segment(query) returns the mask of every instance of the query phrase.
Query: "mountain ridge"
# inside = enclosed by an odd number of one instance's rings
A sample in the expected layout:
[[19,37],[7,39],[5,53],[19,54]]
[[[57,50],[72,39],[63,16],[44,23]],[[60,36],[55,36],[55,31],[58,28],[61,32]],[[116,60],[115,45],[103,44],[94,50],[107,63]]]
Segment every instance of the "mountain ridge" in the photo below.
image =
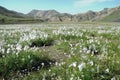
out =
[[17,11],[8,10],[8,9],[1,6],[0,7],[0,15],[3,15],[13,17],[20,18],[24,17],[24,14],[23,13],[15,12]]
[[[105,21],[104,18],[106,19],[106,17],[108,17],[110,15],[115,15],[114,11],[115,12],[120,10],[120,6],[113,8],[105,8],[102,10],[98,12],[97,12],[90,10],[88,12],[84,13],[80,13],[72,15],[73,14],[67,13],[61,13],[55,10],[54,11],[54,12],[50,14],[46,14],[50,11],[52,10],[41,10],[43,11],[39,10],[36,10],[35,15],[34,13],[33,15],[34,11],[29,12],[27,15],[29,16],[29,14],[32,14],[32,17],[37,18],[33,16],[37,16],[38,19],[39,17],[43,19],[47,19],[49,21],[54,21],[52,22],[57,21],[62,22],[66,21],[64,22],[69,21],[74,21],[78,22],[83,21]],[[110,21],[119,21],[120,18],[117,19],[117,18],[113,20],[107,20]],[[41,16],[42,13],[43,13],[45,14]],[[118,14],[120,13],[119,11]],[[48,16],[50,17],[45,17]]]
[[[81,13],[75,14],[74,15],[69,13],[61,13],[55,10],[37,10],[35,9],[31,11],[27,14],[25,14],[14,11],[9,10],[1,6],[0,7],[0,17],[1,15],[4,16],[16,18],[27,18],[25,17],[30,18],[32,18],[31,22],[33,20],[35,20],[45,22],[74,22],[89,21],[101,21],[116,22],[120,22],[120,6],[113,8],[105,8],[102,10],[97,12],[90,10],[89,11],[85,13]],[[1,20],[1,16],[0,18]]]

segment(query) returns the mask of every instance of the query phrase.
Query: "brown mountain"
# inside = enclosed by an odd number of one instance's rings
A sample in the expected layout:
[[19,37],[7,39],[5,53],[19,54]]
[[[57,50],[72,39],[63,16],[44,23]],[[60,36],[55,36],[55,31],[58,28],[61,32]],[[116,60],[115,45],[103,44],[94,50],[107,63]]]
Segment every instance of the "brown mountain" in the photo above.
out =
[[105,8],[101,11],[97,12],[91,11],[91,10],[85,13],[81,13],[73,15],[68,13],[61,13],[55,10],[33,10],[27,14],[26,15],[24,14],[9,10],[1,6],[0,7],[0,17],[2,20],[3,15],[4,16],[16,18],[21,18],[25,17],[24,18],[26,17],[31,19],[31,21],[34,20],[45,22],[47,21],[50,22],[72,22],[70,21],[74,22],[89,21],[106,21],[111,22],[115,21],[116,22],[120,22],[120,5],[119,7],[111,8]]
[[96,16],[97,18],[97,13],[92,11],[89,11],[85,13],[80,14],[82,13],[74,15],[74,19],[72,19],[79,22],[82,21],[90,21],[94,19]]
[[120,22],[120,7],[116,7],[114,8],[105,8],[101,11],[97,12],[89,11],[85,13],[81,14],[74,15],[74,19],[78,21],[78,22],[81,21],[101,21],[114,22],[112,21]]
[[81,13],[73,15],[71,14],[65,13],[61,13],[54,10],[48,10],[44,11],[40,10],[34,10],[27,14],[30,16],[34,17],[35,18],[45,19],[48,21],[56,22],[54,21],[60,22],[58,21],[63,22],[67,22],[71,21],[75,22],[86,21],[120,21],[120,7],[114,7],[116,8],[112,8],[108,9],[110,8],[105,8],[101,11],[97,12],[91,11],[91,10],[85,13]]
[[53,22],[55,21],[59,22],[60,21],[71,21],[72,19],[72,15],[67,13],[61,13],[54,10],[32,10],[31,12],[27,14],[28,16],[33,17],[39,19],[41,19]]

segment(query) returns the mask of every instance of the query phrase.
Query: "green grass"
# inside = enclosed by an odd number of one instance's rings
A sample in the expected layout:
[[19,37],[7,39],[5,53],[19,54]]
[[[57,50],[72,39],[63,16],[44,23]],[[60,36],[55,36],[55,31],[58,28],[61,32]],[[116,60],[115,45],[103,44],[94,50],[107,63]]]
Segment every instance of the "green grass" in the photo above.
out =
[[13,54],[5,55],[4,57],[0,58],[0,74],[2,78],[8,79],[13,76],[21,76],[18,74],[28,74],[29,72],[37,70],[43,68],[47,68],[51,66],[51,63],[55,62],[50,58],[49,57],[46,53],[42,51],[43,52],[39,51],[34,51],[36,52],[32,51],[22,51],[18,54]]
[[19,17],[21,18],[17,17],[14,17],[10,16],[0,15],[0,23],[3,24],[12,24],[25,23],[39,23],[43,22],[43,20],[37,19],[26,17]]
[[[27,31],[18,32],[16,28],[16,33],[13,33],[14,29],[12,30],[6,29],[3,34],[3,32],[0,33],[1,35],[5,34],[0,38],[5,40],[6,44],[5,44],[0,48],[4,48],[6,50],[5,53],[0,52],[2,56],[1,58],[0,56],[0,70],[1,80],[4,76],[5,79],[27,80],[40,80],[44,79],[49,80],[80,80],[78,79],[87,80],[110,80],[114,78],[118,80],[120,79],[120,49],[120,40],[119,35],[120,37],[119,28],[120,24],[110,24],[112,23],[102,24],[103,25],[96,23],[98,24],[75,24],[70,25],[70,23],[64,30],[64,28],[60,26],[67,25],[67,24],[45,24],[39,27],[40,26],[35,27],[36,25],[32,27],[31,26],[27,27],[28,30],[28,27],[30,31],[25,32]],[[23,33],[25,36],[25,34],[29,36],[29,33],[31,33],[34,32],[33,34],[38,35],[35,39],[31,40],[31,38],[27,41],[19,41],[20,37],[23,37]],[[20,51],[16,51],[18,50],[14,49],[17,43],[18,43],[22,46],[22,50]],[[51,34],[46,38],[42,38],[38,37],[43,33],[40,32],[44,32],[46,34]],[[55,31],[55,30],[61,33],[59,34],[54,34],[51,32]],[[6,51],[10,48],[10,53],[6,55]],[[28,47],[24,52],[23,48],[28,45]],[[15,50],[17,50],[13,53],[15,53],[19,52],[19,54],[15,54],[11,53]],[[12,34],[11,36],[7,35],[11,32]],[[13,45],[13,49],[12,47],[7,45]],[[44,67],[42,67],[42,66],[44,62]],[[47,27],[42,27],[44,26],[49,26]],[[97,51],[97,54],[94,52]],[[55,26],[57,27],[52,27]],[[99,26],[101,27],[96,27]]]

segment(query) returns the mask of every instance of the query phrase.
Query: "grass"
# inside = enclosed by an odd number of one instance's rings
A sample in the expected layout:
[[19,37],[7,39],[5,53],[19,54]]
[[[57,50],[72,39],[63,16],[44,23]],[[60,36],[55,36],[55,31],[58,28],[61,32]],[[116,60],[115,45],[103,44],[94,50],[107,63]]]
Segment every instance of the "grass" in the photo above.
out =
[[44,22],[44,21],[40,19],[36,19],[27,17],[19,17],[11,16],[1,15],[0,13],[0,23],[3,24],[14,24],[25,23],[23,24],[29,23],[27,24],[32,23],[39,23]]
[[[47,24],[32,25],[27,25],[25,30],[19,28],[19,32],[17,27],[16,26],[18,25],[15,25],[15,27],[8,27],[11,29],[7,29],[6,30],[4,26],[4,32],[1,26],[1,31],[0,34],[4,36],[1,36],[1,39],[5,40],[6,44],[0,45],[1,50],[0,51],[1,55],[3,55],[0,59],[0,68],[1,80],[4,76],[5,79],[27,80],[40,80],[44,79],[49,80],[110,80],[114,79],[119,80],[120,78],[120,47],[120,38],[119,40],[120,32],[120,27],[119,29],[120,24],[110,24],[112,23],[102,24],[102,25],[97,23],[98,24]],[[20,51],[16,50],[16,46],[19,47],[18,44],[22,46],[22,47]],[[45,34],[51,34],[44,38],[39,37],[42,35],[47,35]],[[36,38],[32,40],[31,34],[36,36]],[[27,37],[23,35],[27,35],[29,37],[25,40],[21,38],[26,38]],[[10,53],[9,54],[5,53],[10,49]],[[28,48],[24,50],[25,46],[29,47]],[[13,34],[10,36],[7,34],[9,33]],[[2,51],[2,49],[5,49],[5,52]],[[42,66],[44,62],[44,67],[42,67]],[[51,65],[52,62],[55,65]],[[67,26],[65,27],[60,27],[62,26]],[[55,27],[52,26],[57,26]]]
[[11,54],[3,56],[5,57],[0,58],[0,65],[1,63],[0,68],[0,74],[3,78],[8,79],[12,76],[14,75],[15,76],[20,76],[17,74],[27,74],[32,71],[38,70],[42,68],[46,68],[50,67],[53,62],[54,62],[53,60],[49,58],[49,56],[44,53],[46,52],[41,51],[43,52],[38,51],[32,52],[34,51],[21,51],[20,53],[15,55],[16,54]]

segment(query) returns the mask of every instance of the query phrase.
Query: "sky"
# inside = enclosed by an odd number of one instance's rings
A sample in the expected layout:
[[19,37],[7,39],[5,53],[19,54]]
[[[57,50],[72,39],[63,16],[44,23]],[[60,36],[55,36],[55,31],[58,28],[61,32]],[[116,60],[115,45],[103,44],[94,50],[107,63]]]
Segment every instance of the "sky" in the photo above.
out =
[[62,13],[69,13],[73,14],[82,13],[86,12],[90,10],[95,11],[99,11],[104,9],[105,8],[112,8],[118,6],[120,6],[120,0],[0,0],[0,6],[2,6],[10,10],[12,10],[23,13],[27,14],[29,12],[34,9],[41,10],[53,10],[53,9],[58,11]]

